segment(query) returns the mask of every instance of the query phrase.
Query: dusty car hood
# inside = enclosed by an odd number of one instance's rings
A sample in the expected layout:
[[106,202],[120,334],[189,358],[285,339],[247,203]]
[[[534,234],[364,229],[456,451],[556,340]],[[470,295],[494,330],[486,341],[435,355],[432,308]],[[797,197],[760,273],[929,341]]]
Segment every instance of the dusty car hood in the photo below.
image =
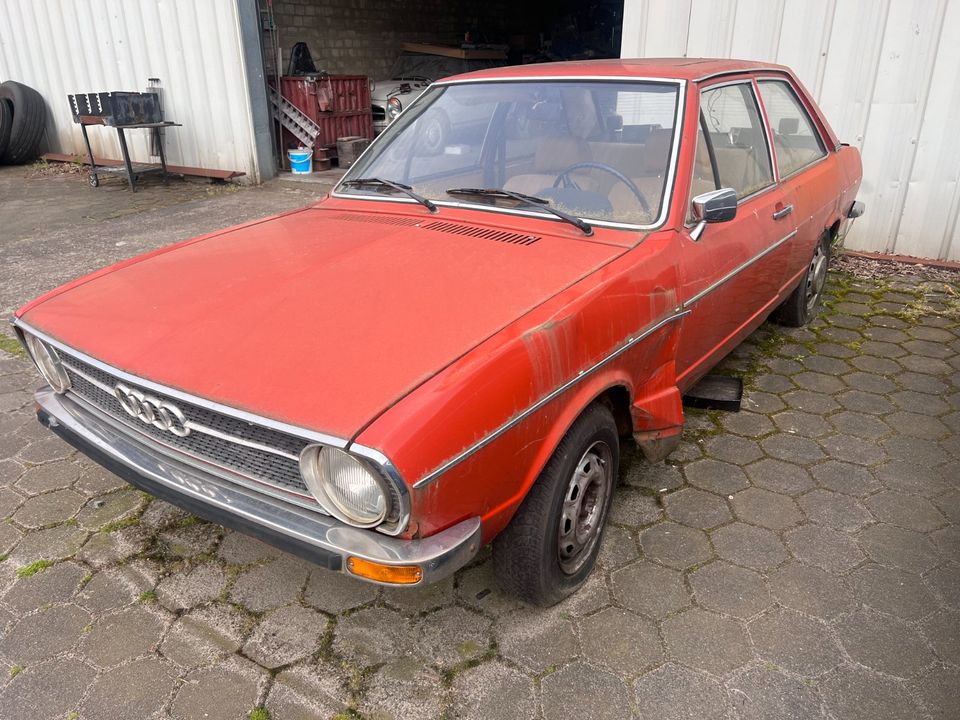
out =
[[[185,243],[78,281],[26,307],[22,320],[56,339],[114,367],[138,376],[231,406],[313,430],[348,439],[390,405],[463,354],[540,303],[625,251],[621,248],[578,239],[575,228],[542,221],[557,233],[528,244],[489,237],[494,227],[450,222],[451,214],[432,216],[416,208],[408,216],[313,207]],[[478,231],[487,237],[461,234]]]

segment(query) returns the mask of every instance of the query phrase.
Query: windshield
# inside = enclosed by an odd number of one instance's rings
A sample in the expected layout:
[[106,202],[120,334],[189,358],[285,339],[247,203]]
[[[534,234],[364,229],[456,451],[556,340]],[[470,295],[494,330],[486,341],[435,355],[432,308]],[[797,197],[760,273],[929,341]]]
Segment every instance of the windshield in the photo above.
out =
[[402,53],[394,63],[390,75],[390,79],[413,79],[422,78],[432,80],[437,80],[454,75],[504,65],[504,61],[486,59],[482,60],[472,60],[443,56],[412,53]]
[[[394,122],[346,175],[344,179],[380,178],[404,184],[423,197],[439,202],[473,203],[499,207],[516,207],[516,201],[504,196],[449,194],[447,190],[467,188],[499,188],[548,200],[550,206],[588,220],[649,226],[660,217],[671,159],[678,97],[677,83],[634,82],[504,81],[433,86]],[[383,187],[364,185],[340,186],[338,194],[383,196]]]

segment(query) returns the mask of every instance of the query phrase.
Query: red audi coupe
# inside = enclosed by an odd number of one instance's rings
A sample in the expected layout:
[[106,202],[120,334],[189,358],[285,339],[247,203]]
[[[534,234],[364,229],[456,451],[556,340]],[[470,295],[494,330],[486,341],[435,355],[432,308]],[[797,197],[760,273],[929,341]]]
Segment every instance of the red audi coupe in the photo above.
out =
[[817,312],[831,246],[863,208],[855,199],[862,173],[859,152],[840,143],[806,90],[787,67],[735,60],[647,59],[564,63],[485,70],[436,82],[371,145],[325,200],[298,210],[205,235],[108,267],[52,291],[16,311],[15,328],[47,384],[35,394],[39,419],[65,440],[139,488],[207,518],[254,535],[331,569],[381,584],[417,586],[451,574],[490,542],[502,584],[528,601],[548,606],[577,590],[595,564],[615,489],[621,439],[632,435],[650,462],[660,460],[675,447],[685,423],[681,395],[771,314],[787,325],[802,326]]

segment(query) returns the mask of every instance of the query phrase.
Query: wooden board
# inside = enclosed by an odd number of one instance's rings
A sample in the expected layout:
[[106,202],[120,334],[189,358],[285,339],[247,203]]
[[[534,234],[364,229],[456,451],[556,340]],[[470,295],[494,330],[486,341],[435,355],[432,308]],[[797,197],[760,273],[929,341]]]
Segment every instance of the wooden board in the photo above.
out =
[[[227,180],[245,175],[242,171],[211,169],[172,165],[168,163],[167,168],[168,173],[189,176]],[[58,162],[79,162],[85,165],[89,165],[89,159],[84,156],[58,153],[47,153],[41,156],[43,160]],[[97,166],[101,165],[110,167],[123,166],[123,161],[119,160],[96,158]],[[152,163],[156,168],[160,167],[159,163]]]
[[420,43],[401,43],[402,51],[472,60],[507,60],[507,51],[487,48],[481,49],[465,49],[461,47]]

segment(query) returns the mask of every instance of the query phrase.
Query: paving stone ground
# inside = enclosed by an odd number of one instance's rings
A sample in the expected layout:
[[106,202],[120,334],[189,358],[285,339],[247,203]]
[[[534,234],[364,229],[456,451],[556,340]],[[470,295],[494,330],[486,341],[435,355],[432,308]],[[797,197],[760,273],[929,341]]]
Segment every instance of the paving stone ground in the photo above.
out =
[[645,465],[631,445],[625,449],[616,505],[598,568],[580,594],[549,610],[527,608],[498,589],[487,552],[446,582],[411,592],[385,591],[319,569],[244,536],[204,522],[126,486],[37,426],[29,400],[38,380],[24,357],[0,353],[0,718],[241,718],[260,706],[275,720],[315,718],[711,718],[956,719],[960,708],[960,287],[913,277],[864,281],[833,272],[824,314],[810,327],[794,331],[766,324],[724,362],[722,371],[744,376],[747,391],[740,414],[691,411],[683,444],[663,465]]

